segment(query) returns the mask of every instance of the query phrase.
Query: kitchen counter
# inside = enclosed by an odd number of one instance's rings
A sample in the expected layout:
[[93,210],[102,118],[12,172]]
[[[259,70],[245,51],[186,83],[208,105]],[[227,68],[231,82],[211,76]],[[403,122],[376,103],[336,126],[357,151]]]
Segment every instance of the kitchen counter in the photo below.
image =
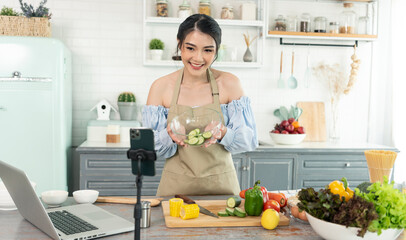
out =
[[[322,239],[314,232],[309,224],[305,224],[291,219],[290,226],[282,226],[272,230],[267,230],[261,227],[226,227],[204,228],[167,228],[165,223],[161,206],[156,207],[152,207],[151,216],[151,228],[141,229],[141,238],[144,239],[233,239],[260,239],[315,240]],[[41,239],[50,239],[47,235],[22,218],[22,216],[16,211],[0,211],[0,239],[11,239],[15,240],[32,239],[40,240]],[[133,205],[97,203],[95,204],[105,209],[128,220],[133,221]],[[101,239],[135,239],[132,232],[103,238]],[[195,199],[227,199],[227,196],[203,196],[201,197],[191,197]],[[73,198],[69,198],[65,205],[74,204]],[[402,233],[397,240],[402,240],[406,239],[405,233]]]

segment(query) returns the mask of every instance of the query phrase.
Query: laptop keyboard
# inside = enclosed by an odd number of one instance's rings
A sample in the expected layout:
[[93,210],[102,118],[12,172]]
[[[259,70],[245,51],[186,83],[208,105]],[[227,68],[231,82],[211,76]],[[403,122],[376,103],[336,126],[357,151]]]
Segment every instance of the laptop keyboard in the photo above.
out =
[[49,212],[48,214],[51,220],[56,228],[64,233],[64,234],[69,235],[95,230],[99,229],[98,228],[89,223],[74,215],[65,210],[61,211]]

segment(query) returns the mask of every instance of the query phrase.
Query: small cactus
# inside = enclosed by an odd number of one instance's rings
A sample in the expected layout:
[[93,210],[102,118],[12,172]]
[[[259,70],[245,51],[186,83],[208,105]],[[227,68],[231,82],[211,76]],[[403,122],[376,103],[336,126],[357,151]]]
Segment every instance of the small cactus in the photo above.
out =
[[120,94],[118,98],[118,102],[135,102],[136,100],[135,95],[133,93],[129,92],[124,92]]

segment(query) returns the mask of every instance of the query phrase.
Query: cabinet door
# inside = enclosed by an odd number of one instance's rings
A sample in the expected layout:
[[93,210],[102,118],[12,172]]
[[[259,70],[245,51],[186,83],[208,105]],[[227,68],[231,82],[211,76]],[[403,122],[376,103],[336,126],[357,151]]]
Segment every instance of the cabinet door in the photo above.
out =
[[250,178],[249,185],[253,186],[256,180],[261,180],[261,186],[265,186],[269,190],[283,190],[292,189],[293,185],[293,167],[295,158],[297,158],[296,155],[291,155],[273,154],[265,153],[261,154],[253,153],[248,155],[249,164],[250,168],[249,170]]
[[248,186],[246,178],[246,172],[245,161],[246,156],[242,154],[232,155],[234,166],[236,171],[239,184],[241,189],[245,189]]

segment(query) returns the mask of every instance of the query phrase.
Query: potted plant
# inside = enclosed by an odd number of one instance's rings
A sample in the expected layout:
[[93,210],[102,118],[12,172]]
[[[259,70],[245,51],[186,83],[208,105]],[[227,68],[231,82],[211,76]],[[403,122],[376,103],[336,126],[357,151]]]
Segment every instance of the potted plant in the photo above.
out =
[[136,113],[137,108],[136,107],[136,99],[134,94],[130,92],[124,92],[120,94],[118,98],[118,106],[121,120],[133,120]]
[[159,61],[162,60],[162,56],[164,47],[164,43],[159,39],[155,39],[157,38],[150,40],[149,46],[151,59],[155,61]]

